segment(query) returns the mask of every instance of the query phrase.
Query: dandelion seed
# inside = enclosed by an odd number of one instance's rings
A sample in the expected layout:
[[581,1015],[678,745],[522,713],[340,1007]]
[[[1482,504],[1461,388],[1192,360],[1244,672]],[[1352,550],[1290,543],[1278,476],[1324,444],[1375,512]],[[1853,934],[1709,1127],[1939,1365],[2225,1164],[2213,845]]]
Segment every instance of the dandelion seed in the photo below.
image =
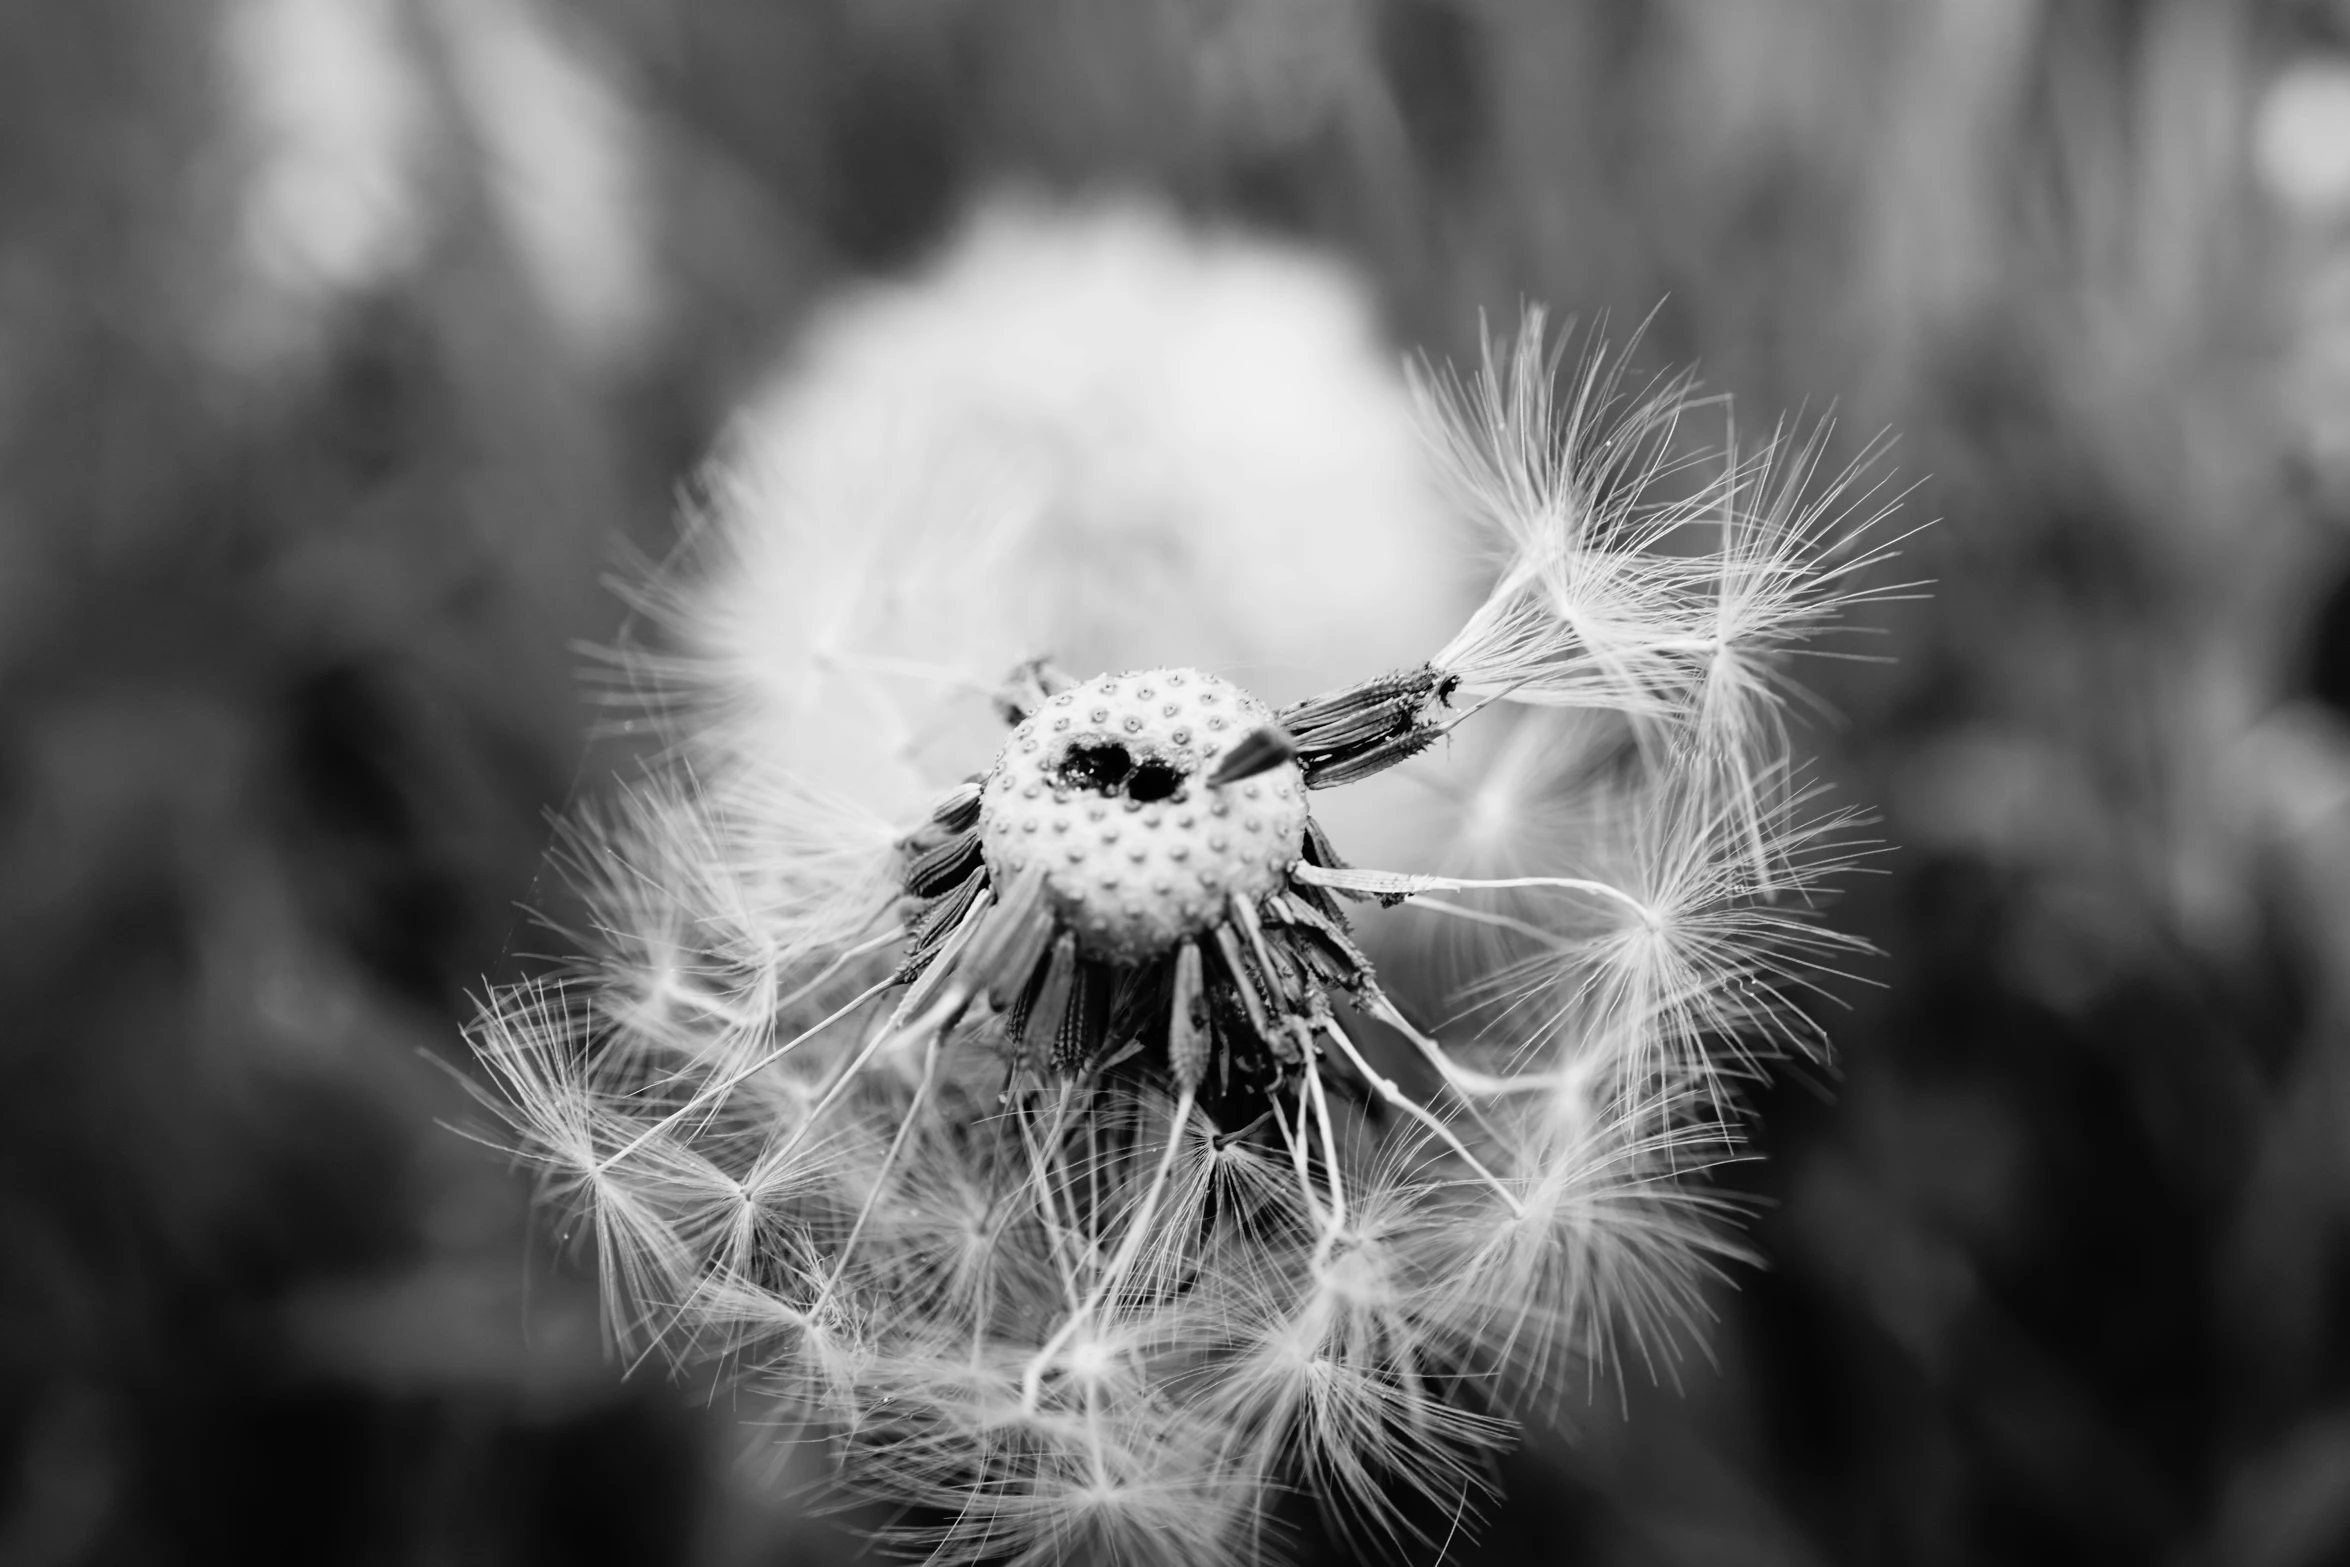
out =
[[[1712,479],[1656,500],[1691,393],[1676,380],[1624,395],[1622,371],[1594,362],[1555,413],[1538,319],[1467,396],[1436,411],[1437,438],[1504,547],[1490,597],[1425,661],[1278,708],[1211,670],[1171,664],[1072,678],[1038,657],[961,690],[1010,727],[886,833],[856,793],[773,764],[730,766],[722,692],[691,710],[722,733],[682,732],[666,772],[569,842],[594,918],[580,977],[493,995],[476,1037],[499,1103],[557,1197],[591,1219],[615,1329],[632,1348],[734,1356],[752,1379],[840,1441],[850,1482],[907,1508],[892,1535],[948,1561],[1240,1561],[1273,1554],[1266,1498],[1302,1485],[1363,1537],[1403,1548],[1412,1493],[1459,1517],[1517,1411],[1552,1399],[1563,1359],[1666,1372],[1709,1272],[1733,1255],[1701,1176],[1735,1149],[1734,1078],[1807,1043],[1792,1002],[1851,946],[1810,922],[1806,899],[1843,860],[1790,783],[1780,656],[1853,600],[1858,551],[1825,504],[1800,497],[1817,447],[1717,457]],[[1464,786],[1439,790],[1436,869],[1350,866],[1315,812],[1321,794],[1411,764],[1492,704],[1505,742]],[[1458,1018],[1425,1026],[1387,986],[1355,933],[1356,912],[1406,902],[1472,930]]]

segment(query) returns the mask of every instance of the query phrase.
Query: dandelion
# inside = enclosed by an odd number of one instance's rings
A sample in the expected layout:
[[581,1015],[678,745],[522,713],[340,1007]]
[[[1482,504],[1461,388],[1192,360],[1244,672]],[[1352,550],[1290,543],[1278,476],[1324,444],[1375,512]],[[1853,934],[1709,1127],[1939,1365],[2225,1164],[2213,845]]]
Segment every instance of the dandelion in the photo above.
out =
[[[1595,359],[1558,406],[1539,316],[1466,387],[1423,378],[1422,405],[1462,500],[1496,543],[1492,592],[1427,659],[1276,708],[1214,670],[1176,663],[1076,677],[1033,657],[964,696],[984,694],[1006,728],[906,821],[726,729],[726,660],[627,666],[695,696],[653,781],[571,832],[569,855],[593,916],[576,973],[492,995],[475,1036],[516,1139],[595,1240],[617,1335],[639,1353],[721,1357],[841,1450],[851,1483],[902,1505],[892,1540],[948,1561],[1247,1561],[1279,1553],[1269,1499],[1299,1487],[1372,1545],[1409,1546],[1417,1496],[1447,1519],[1474,1508],[1492,1450],[1555,1392],[1561,1364],[1668,1366],[1708,1274],[1735,1251],[1702,1174],[1735,1148],[1737,1084],[1771,1054],[1812,1048],[1794,1003],[1854,945],[1812,922],[1809,896],[1840,863],[1834,824],[1811,820],[1786,756],[1788,664],[1857,600],[1873,521],[1850,476],[1815,495],[1816,442],[1717,454],[1701,472],[1680,447],[1686,382],[1626,392],[1621,369]],[[1415,768],[1480,714],[1503,741],[1466,787],[1431,780],[1436,869],[1356,867],[1316,815],[1322,793]],[[1432,1018],[1381,976],[1358,922],[1400,904],[1467,932],[1456,1015]],[[688,625],[691,583],[646,598]],[[798,613],[854,614],[804,582]],[[929,728],[897,735],[901,755],[937,744]]]

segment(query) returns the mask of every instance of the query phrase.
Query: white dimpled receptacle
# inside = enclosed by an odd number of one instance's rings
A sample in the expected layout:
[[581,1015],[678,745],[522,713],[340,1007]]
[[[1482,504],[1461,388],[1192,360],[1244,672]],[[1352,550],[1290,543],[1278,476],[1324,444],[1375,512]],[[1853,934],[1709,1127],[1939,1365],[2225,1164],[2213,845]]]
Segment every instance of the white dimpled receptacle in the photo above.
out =
[[1145,961],[1219,922],[1232,895],[1260,898],[1275,890],[1300,853],[1308,814],[1302,772],[1293,761],[1218,787],[1205,781],[1232,746],[1275,719],[1265,704],[1232,683],[1192,669],[1157,669],[1102,676],[1053,697],[1016,727],[986,778],[980,812],[983,853],[995,884],[1006,885],[1031,865],[1042,864],[1055,912],[1091,957],[1126,963]]

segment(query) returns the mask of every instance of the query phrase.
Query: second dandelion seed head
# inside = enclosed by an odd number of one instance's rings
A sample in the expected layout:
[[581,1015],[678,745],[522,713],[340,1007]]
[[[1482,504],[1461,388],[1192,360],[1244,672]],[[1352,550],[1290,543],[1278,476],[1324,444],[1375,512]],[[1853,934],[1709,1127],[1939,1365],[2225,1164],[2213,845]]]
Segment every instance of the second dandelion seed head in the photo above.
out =
[[1223,918],[1230,897],[1260,898],[1274,891],[1302,848],[1307,816],[1303,775],[1295,761],[1280,757],[1245,777],[1227,777],[1247,742],[1273,725],[1271,710],[1246,691],[1213,675],[1190,669],[1158,669],[1101,676],[1048,697],[1016,727],[984,781],[978,805],[981,851],[992,875],[1007,885],[1032,866],[1041,867],[1055,911],[1091,957],[1131,963],[1160,956]]

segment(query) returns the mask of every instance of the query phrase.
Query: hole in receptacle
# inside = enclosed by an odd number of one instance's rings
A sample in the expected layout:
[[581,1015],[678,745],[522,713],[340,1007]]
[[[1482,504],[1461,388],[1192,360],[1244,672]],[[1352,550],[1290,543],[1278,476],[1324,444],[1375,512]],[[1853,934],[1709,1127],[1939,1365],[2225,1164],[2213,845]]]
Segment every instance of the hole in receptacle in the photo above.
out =
[[1127,783],[1127,793],[1130,798],[1145,803],[1154,803],[1168,800],[1180,791],[1186,780],[1185,772],[1163,761],[1150,760],[1135,768]]
[[1132,759],[1122,744],[1108,744],[1073,747],[1066,753],[1057,770],[1057,781],[1065,787],[1088,790],[1104,794],[1114,793],[1126,782],[1133,769]]
[[1050,771],[1056,787],[1093,792],[1105,796],[1123,796],[1141,804],[1156,803],[1179,797],[1190,778],[1188,772],[1164,760],[1148,758],[1138,762],[1122,744],[1110,742],[1072,747]]

